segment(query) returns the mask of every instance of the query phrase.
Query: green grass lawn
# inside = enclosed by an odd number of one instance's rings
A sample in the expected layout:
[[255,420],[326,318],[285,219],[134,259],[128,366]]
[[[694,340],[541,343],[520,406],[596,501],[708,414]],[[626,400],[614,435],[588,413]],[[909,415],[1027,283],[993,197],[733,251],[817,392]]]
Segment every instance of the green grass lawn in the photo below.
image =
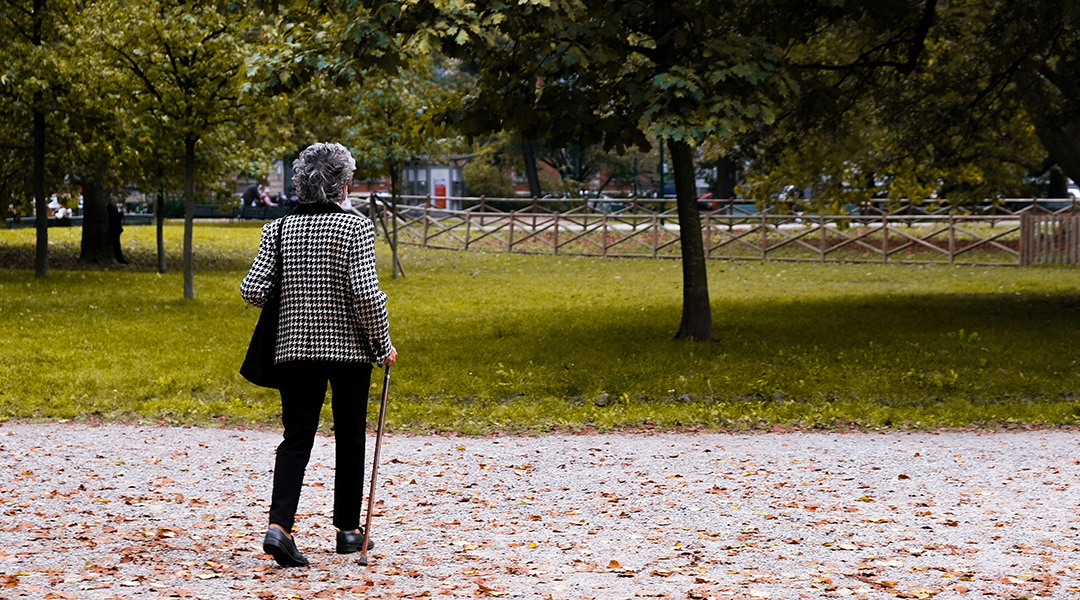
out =
[[[705,344],[670,341],[680,317],[681,273],[678,261],[486,254],[401,248],[407,278],[390,280],[388,247],[377,247],[383,287],[390,297],[391,334],[402,356],[394,371],[388,425],[396,430],[482,432],[651,426],[764,427],[776,424],[826,428],[851,423],[869,427],[928,427],[996,423],[1076,424],[1080,417],[1080,270],[1073,268],[1010,268],[845,264],[711,262],[709,274],[716,342]],[[181,226],[170,222],[165,232],[171,273],[156,275],[153,227],[128,227],[123,238],[132,265],[96,271],[77,265],[79,229],[50,229],[52,275],[39,281],[32,276],[33,230],[0,230],[0,418],[142,420],[190,424],[277,422],[277,393],[250,385],[236,373],[258,313],[239,298],[239,284],[256,250],[260,224],[199,224],[196,228],[196,300],[184,302],[179,270]]]

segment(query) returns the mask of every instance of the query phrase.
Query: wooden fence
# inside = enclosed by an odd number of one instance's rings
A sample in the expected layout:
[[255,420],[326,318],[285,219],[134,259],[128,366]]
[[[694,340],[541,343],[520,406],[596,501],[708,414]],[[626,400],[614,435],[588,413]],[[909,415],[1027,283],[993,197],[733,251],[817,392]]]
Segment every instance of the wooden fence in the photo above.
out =
[[[929,203],[889,205],[886,201],[846,206],[843,214],[796,213],[789,210],[762,209],[745,200],[722,201],[703,206],[699,216],[706,255],[713,259],[776,260],[789,261],[1017,265],[1050,260],[1043,250],[1028,257],[1028,242],[1033,234],[1042,241],[1048,236],[1038,225],[1023,226],[1037,215],[1055,223],[1071,223],[1049,237],[1077,240],[1076,200],[1003,200],[981,206],[954,207]],[[406,244],[432,248],[542,254],[670,258],[680,258],[679,239],[681,232],[675,203],[628,199],[574,200],[459,198],[438,199],[440,206],[427,196],[405,196],[395,205],[379,202],[378,215],[387,238]]]
[[1021,218],[1021,247],[1020,264],[1025,265],[1036,263],[1057,263],[1080,264],[1080,214],[1072,212],[1068,214],[1046,214],[1024,213]]

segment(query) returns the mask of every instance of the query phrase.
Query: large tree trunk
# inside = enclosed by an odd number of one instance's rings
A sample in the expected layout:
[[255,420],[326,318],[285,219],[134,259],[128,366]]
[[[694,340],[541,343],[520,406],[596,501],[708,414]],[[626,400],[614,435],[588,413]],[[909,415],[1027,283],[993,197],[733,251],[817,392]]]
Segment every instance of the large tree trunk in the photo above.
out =
[[683,302],[681,323],[675,338],[709,342],[712,338],[712,322],[707,280],[706,263],[700,217],[697,204],[693,158],[693,148],[685,141],[670,140],[668,144],[673,164],[679,223],[683,278]]
[[1068,187],[1068,180],[1058,167],[1052,167],[1049,172],[1049,184],[1047,198],[1069,198]]
[[164,274],[166,271],[166,261],[164,248],[163,231],[163,225],[165,217],[164,194],[163,190],[159,190],[156,199],[154,213],[155,213],[157,258],[158,273]]
[[84,263],[95,264],[114,263],[115,259],[110,236],[107,206],[108,201],[101,174],[95,171],[80,182],[83,190],[83,221],[79,262]]
[[33,116],[33,129],[34,133],[33,150],[33,182],[36,216],[35,220],[36,234],[35,263],[35,277],[44,277],[49,274],[48,251],[48,236],[47,201],[45,189],[45,140],[46,130],[45,115],[40,108],[42,93],[35,93]]
[[185,138],[185,178],[183,259],[184,299],[194,299],[193,272],[193,258],[192,254],[193,238],[193,221],[195,198],[195,145],[197,140],[193,138]]
[[1058,164],[1062,172],[1074,181],[1080,183],[1080,97],[1075,96],[1080,87],[1075,78],[1080,76],[1080,69],[1057,72],[1052,82],[1064,85],[1071,89],[1061,89],[1040,73],[1037,65],[1032,60],[1016,71],[1017,91],[1031,119],[1035,131],[1048,155]]
[[542,194],[536,163],[535,152],[532,141],[525,141],[522,145],[522,151],[526,175],[528,183],[530,197],[539,198]]

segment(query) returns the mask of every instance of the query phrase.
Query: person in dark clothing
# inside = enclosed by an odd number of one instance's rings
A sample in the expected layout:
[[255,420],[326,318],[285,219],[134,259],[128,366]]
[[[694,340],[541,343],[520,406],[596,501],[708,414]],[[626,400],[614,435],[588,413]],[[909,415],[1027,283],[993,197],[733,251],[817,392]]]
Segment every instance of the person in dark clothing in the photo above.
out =
[[116,261],[121,264],[127,264],[128,262],[123,253],[120,238],[123,228],[122,224],[123,220],[123,214],[118,205],[118,197],[112,196],[107,207],[109,231],[111,243]]
[[243,206],[252,207],[259,205],[260,195],[259,185],[257,183],[253,183],[244,189],[241,195]]

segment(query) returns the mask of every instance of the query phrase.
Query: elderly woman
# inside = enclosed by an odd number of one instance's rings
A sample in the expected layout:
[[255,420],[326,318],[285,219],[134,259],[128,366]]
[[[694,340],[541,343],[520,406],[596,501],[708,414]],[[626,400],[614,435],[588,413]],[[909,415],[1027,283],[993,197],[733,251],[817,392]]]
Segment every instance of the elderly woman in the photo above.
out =
[[[250,304],[263,307],[280,276],[280,315],[274,367],[281,376],[283,439],[277,450],[268,530],[263,547],[281,566],[306,566],[309,561],[299,552],[291,534],[305,472],[329,382],[331,388],[336,454],[333,523],[338,530],[336,548],[338,554],[358,551],[364,537],[360,527],[366,432],[366,410],[373,362],[391,366],[398,356],[390,341],[384,293],[379,289],[374,257],[374,228],[370,219],[345,212],[337,205],[345,199],[355,168],[355,160],[341,144],[317,143],[305,149],[294,163],[293,185],[300,204],[292,214],[264,225],[255,262],[241,284],[241,296]],[[281,252],[282,273],[277,272],[276,255]]]

